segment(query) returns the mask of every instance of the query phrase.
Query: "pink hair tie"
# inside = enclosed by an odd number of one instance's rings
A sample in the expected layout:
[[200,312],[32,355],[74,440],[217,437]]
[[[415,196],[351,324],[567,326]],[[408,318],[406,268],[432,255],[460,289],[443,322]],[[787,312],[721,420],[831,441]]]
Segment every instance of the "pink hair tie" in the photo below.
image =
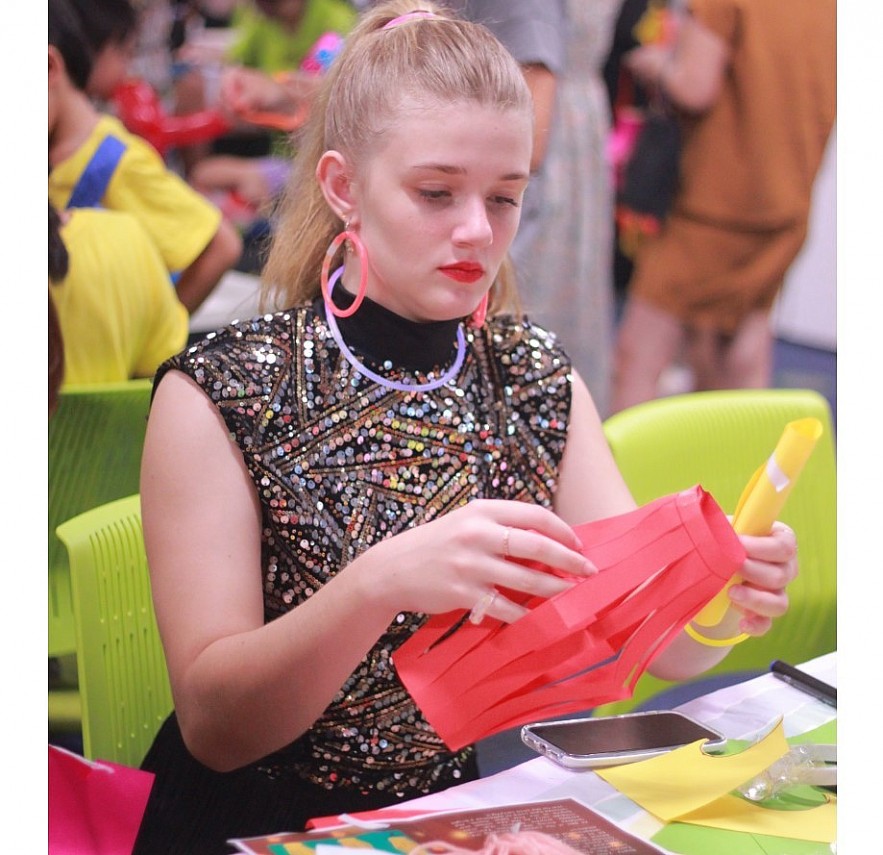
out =
[[415,10],[392,19],[381,28],[386,29],[392,28],[412,19],[438,17],[434,12],[426,10]]

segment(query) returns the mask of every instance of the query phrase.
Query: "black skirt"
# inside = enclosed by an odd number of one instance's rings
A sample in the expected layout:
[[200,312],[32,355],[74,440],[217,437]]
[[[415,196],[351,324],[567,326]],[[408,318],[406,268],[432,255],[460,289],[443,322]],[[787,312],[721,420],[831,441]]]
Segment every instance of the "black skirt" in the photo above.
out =
[[[224,855],[237,851],[225,841],[234,838],[254,837],[279,832],[302,831],[310,818],[388,807],[398,799],[414,798],[425,793],[378,791],[365,794],[349,789],[327,789],[307,782],[293,774],[282,773],[272,778],[256,764],[226,773],[215,772],[194,759],[184,744],[176,718],[173,712],[161,728],[140,768],[156,775],[132,855]],[[473,751],[466,772],[456,780],[439,780],[436,792],[478,777],[477,762]]]

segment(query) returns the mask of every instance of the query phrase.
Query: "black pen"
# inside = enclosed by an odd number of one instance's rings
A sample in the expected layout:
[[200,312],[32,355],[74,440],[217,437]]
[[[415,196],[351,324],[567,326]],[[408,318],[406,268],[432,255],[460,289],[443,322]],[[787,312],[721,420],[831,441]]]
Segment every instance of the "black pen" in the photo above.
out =
[[770,669],[774,676],[813,697],[827,704],[836,708],[837,704],[837,692],[836,688],[780,660],[776,660],[771,663]]

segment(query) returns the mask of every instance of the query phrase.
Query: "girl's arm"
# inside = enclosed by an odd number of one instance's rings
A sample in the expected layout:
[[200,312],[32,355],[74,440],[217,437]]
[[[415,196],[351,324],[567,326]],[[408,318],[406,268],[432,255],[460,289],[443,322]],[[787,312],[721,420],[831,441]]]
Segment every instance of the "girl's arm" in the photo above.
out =
[[616,464],[604,434],[602,423],[585,383],[574,370],[569,428],[566,446],[560,469],[559,485],[555,501],[555,511],[572,526],[629,512],[637,506]]
[[522,67],[525,78],[531,93],[534,111],[534,124],[533,143],[530,167],[532,173],[540,169],[545,159],[552,125],[554,119],[557,84],[557,77],[549,68],[541,64],[527,64]]
[[721,90],[730,58],[730,49],[726,42],[714,32],[690,15],[685,15],[679,25],[675,46],[649,44],[636,48],[625,55],[624,62],[639,81],[649,87],[658,89],[679,108],[690,113],[704,113],[715,103]]
[[[187,746],[202,763],[223,772],[256,760],[296,739],[320,716],[357,665],[400,611],[439,613],[473,606],[493,587],[506,587],[546,597],[573,583],[504,559],[505,554],[551,565],[576,576],[592,572],[569,526],[550,510],[522,502],[480,500],[379,543],[363,552],[306,601],[270,623],[264,624],[260,502],[242,456],[214,404],[189,377],[171,371],[159,383],[152,406],[143,455],[141,496],[145,537],[158,624],[164,646],[179,723]],[[525,610],[499,594],[486,614],[510,622]]]
[[332,582],[287,617],[264,625],[260,544],[261,518],[258,498],[242,457],[215,406],[190,378],[171,371],[157,387],[149,420],[143,456],[141,494],[145,538],[158,623],[165,650],[177,713],[185,741],[196,758],[219,771],[233,769],[288,743],[313,722],[393,616],[360,589],[357,573]]

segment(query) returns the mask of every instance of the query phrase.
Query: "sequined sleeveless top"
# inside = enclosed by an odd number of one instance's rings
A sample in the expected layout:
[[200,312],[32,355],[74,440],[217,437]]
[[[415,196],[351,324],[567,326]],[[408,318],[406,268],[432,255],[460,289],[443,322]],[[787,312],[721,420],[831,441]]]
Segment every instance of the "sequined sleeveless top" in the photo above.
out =
[[[551,506],[565,443],[570,403],[570,363],[549,334],[525,321],[497,317],[467,336],[467,354],[461,369],[448,384],[430,392],[394,392],[359,374],[342,356],[325,321],[321,303],[235,323],[206,338],[163,365],[156,380],[172,367],[192,377],[217,406],[244,457],[262,507],[262,556],[265,618],[268,622],[299,605],[370,545],[480,498],[504,498]],[[357,668],[318,721],[300,739],[256,765],[272,776],[292,774],[327,788],[350,787],[410,797],[456,783],[472,748],[452,754],[422,716],[398,678],[394,666],[395,650],[422,624],[426,615],[401,612]],[[406,376],[425,383],[426,375],[365,357],[368,365],[386,377]],[[345,336],[352,350],[356,337]]]

